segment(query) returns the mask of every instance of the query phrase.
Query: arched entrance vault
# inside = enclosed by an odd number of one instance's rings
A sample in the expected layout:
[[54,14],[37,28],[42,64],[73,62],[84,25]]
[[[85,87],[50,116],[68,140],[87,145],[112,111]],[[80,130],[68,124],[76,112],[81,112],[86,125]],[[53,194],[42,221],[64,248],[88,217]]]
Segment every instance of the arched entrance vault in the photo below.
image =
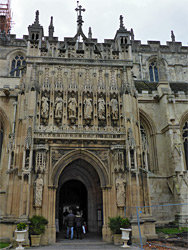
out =
[[81,159],[87,162],[95,169],[98,174],[100,181],[101,187],[105,187],[109,185],[109,175],[106,168],[101,160],[94,154],[93,153],[83,149],[77,149],[79,150],[74,150],[64,155],[56,164],[53,168],[52,175],[51,174],[52,182],[54,187],[57,188],[58,186],[59,179],[61,174],[67,165],[76,160]]
[[56,221],[59,221],[60,228],[61,232],[64,228],[64,215],[66,211],[71,209],[75,210],[74,212],[79,211],[77,210],[83,211],[83,217],[87,225],[90,232],[101,232],[102,228],[103,216],[103,200],[102,187],[106,187],[109,183],[109,180],[106,168],[99,158],[92,153],[88,151],[84,150],[73,150],[62,157],[53,168],[52,176],[53,186],[56,187],[56,211],[55,213]]

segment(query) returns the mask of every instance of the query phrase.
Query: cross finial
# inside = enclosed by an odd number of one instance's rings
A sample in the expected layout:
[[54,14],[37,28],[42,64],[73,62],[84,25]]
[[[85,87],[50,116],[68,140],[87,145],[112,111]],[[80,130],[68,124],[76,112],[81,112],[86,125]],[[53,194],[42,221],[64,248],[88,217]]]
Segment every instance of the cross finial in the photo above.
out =
[[[80,5],[76,7],[78,8],[74,9],[77,11],[78,17],[77,21],[78,25],[78,26],[82,26],[82,24],[83,22],[81,13],[82,11],[85,12],[85,9],[81,7],[83,6]],[[79,4],[79,1],[77,1],[77,4]]]
[[81,16],[81,13],[82,11],[85,12],[85,9],[82,9],[82,6],[80,5],[79,4],[78,8],[74,9],[78,12],[78,16]]

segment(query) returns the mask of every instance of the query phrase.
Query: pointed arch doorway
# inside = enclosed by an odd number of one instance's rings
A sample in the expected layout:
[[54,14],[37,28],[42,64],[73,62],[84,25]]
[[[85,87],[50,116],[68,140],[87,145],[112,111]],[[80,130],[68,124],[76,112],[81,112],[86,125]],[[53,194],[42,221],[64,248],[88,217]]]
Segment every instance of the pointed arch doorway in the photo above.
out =
[[84,220],[87,224],[88,232],[96,232],[101,233],[102,231],[103,216],[102,215],[102,193],[100,181],[98,174],[94,167],[89,163],[83,159],[77,159],[67,165],[62,172],[59,178],[57,191],[56,196],[56,218],[59,222],[60,231],[64,230],[64,218],[63,213],[67,210],[71,209],[75,212],[78,210],[82,211]]

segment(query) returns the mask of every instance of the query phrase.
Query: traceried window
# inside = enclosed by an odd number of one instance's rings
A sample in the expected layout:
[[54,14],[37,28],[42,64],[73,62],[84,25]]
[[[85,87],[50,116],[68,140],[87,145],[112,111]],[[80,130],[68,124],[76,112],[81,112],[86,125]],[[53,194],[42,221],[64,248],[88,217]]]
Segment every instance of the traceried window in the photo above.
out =
[[158,69],[156,60],[154,60],[150,62],[149,66],[149,70],[150,82],[158,82],[159,80],[158,73]]
[[183,128],[182,135],[183,142],[184,148],[184,154],[185,158],[186,168],[188,171],[188,121],[186,121]]
[[21,72],[22,72],[20,68],[26,64],[26,63],[25,59],[23,55],[16,55],[14,59],[12,61],[11,66],[11,70],[10,75],[13,77],[19,77],[21,76]]
[[142,143],[142,159],[143,167],[151,171],[150,169],[149,154],[149,146],[146,132],[144,127],[141,124],[140,128]]
[[3,127],[1,121],[0,124],[0,162],[1,160],[2,149],[3,141]]

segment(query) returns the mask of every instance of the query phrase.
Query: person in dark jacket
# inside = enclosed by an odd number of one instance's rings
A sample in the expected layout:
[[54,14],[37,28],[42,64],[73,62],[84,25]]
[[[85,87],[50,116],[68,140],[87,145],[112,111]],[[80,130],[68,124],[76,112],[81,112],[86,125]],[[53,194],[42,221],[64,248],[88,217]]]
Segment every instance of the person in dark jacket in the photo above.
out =
[[69,236],[69,232],[71,229],[71,240],[73,240],[74,232],[75,215],[71,212],[73,211],[71,209],[70,212],[66,217],[65,220],[67,227],[67,232],[66,237],[68,240]]
[[82,239],[81,235],[82,237],[82,231],[83,219],[81,214],[78,210],[76,217],[75,215],[75,220],[77,235],[77,239]]

